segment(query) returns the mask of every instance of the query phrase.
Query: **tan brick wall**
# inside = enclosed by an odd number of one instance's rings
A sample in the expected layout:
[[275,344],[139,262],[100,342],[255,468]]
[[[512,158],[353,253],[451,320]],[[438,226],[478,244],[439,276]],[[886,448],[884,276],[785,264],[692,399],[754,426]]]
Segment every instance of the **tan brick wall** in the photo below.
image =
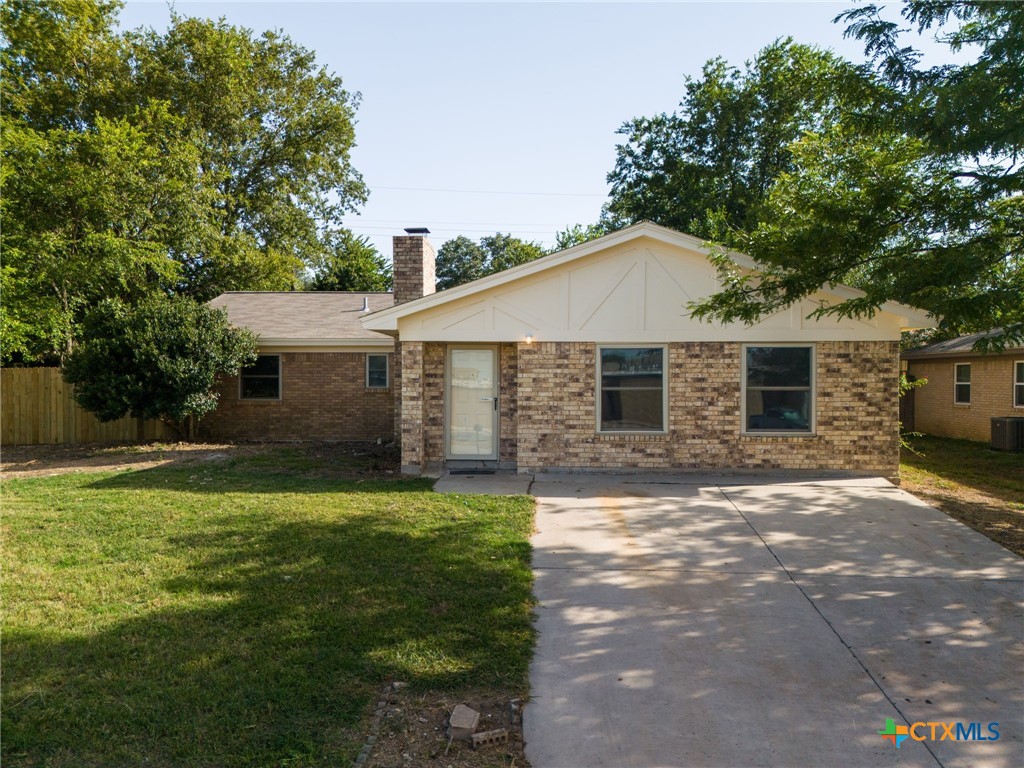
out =
[[[415,467],[432,467],[443,462],[445,457],[446,373],[448,345],[440,343],[403,342],[403,370],[409,370],[408,375],[402,377],[403,393],[407,404],[402,411],[406,418],[402,428],[402,463],[410,472]],[[499,344],[499,407],[499,461],[514,465],[517,448],[517,349],[514,343]]]
[[[1024,354],[1020,352],[994,356],[907,361],[907,373],[929,381],[914,391],[914,430],[928,434],[986,442],[991,440],[991,418],[997,416],[1024,416],[1024,408],[1013,406],[1013,364],[1015,360],[1024,360]],[[969,405],[954,404],[954,365],[958,363],[971,363],[971,401]]]
[[365,353],[281,353],[281,400],[240,400],[238,377],[227,378],[219,384],[219,407],[200,422],[200,434],[203,438],[226,440],[314,440],[339,441],[392,440],[395,434],[394,355],[389,354],[390,389],[368,389],[365,385],[366,357]]
[[499,350],[499,405],[500,409],[499,424],[499,461],[506,464],[515,464],[517,457],[517,432],[518,410],[517,384],[518,374],[518,358],[517,345],[513,343],[502,343]]
[[424,461],[423,416],[424,410],[423,393],[423,362],[424,344],[420,342],[399,342],[401,360],[401,464],[404,470],[422,467]]
[[436,253],[429,240],[421,236],[395,236],[393,240],[393,284],[394,300],[396,304],[416,299],[435,292]]
[[518,465],[523,472],[547,467],[665,469],[776,469],[847,470],[895,476],[898,470],[897,400],[898,350],[897,342],[825,342],[816,344],[816,434],[808,436],[741,436],[740,409],[741,344],[735,343],[676,343],[669,345],[669,430],[667,435],[601,435],[596,432],[596,344],[551,342],[518,345]]
[[424,348],[424,365],[423,369],[424,389],[424,414],[423,418],[424,440],[424,455],[428,465],[442,461],[444,454],[444,442],[446,345],[438,343],[425,343]]

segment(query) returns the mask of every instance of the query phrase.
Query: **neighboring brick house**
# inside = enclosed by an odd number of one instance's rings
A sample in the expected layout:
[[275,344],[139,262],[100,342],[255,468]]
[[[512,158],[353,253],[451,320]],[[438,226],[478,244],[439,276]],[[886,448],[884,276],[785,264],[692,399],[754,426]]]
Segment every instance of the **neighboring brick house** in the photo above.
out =
[[974,351],[974,346],[985,334],[973,334],[907,351],[902,354],[908,376],[928,381],[913,391],[913,429],[926,434],[989,442],[991,437],[991,418],[1007,416],[1024,416],[1024,347],[1015,346],[998,353],[985,354]]
[[[648,223],[644,223],[440,293],[433,293],[434,252],[425,237],[396,237],[394,271],[399,294],[394,305],[360,317],[363,328],[398,339],[400,370],[399,424],[404,472],[433,472],[443,465],[503,466],[529,472],[550,468],[668,470],[831,470],[897,476],[899,455],[897,387],[900,331],[934,324],[921,310],[887,303],[871,319],[810,319],[818,306],[862,294],[836,285],[751,326],[700,323],[689,315],[688,304],[718,290],[717,275],[700,240]],[[754,270],[751,259],[734,256],[740,269]]]

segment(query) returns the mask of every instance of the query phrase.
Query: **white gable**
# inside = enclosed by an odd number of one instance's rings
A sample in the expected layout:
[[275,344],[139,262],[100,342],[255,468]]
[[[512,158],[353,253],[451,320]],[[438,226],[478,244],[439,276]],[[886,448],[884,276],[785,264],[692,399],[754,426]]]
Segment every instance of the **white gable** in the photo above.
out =
[[[583,247],[556,254],[524,267],[387,310],[363,320],[367,328],[398,331],[403,341],[485,342],[522,341],[529,336],[538,341],[647,342],[704,341],[897,340],[908,321],[907,314],[883,310],[868,320],[812,320],[807,317],[821,302],[834,303],[848,297],[850,289],[820,293],[752,326],[698,322],[689,315],[688,304],[719,290],[716,271],[697,241],[683,236],[672,238],[651,235],[671,231],[640,224],[647,229],[626,237],[609,237]],[[605,247],[592,247],[606,241]]]

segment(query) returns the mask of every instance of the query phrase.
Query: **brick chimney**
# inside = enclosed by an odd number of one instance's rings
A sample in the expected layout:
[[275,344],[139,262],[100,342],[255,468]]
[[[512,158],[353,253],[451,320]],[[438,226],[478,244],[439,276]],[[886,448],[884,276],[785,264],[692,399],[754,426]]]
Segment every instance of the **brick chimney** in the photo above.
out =
[[429,230],[425,228],[407,228],[405,236],[394,236],[393,241],[393,290],[395,304],[406,302],[434,293],[436,289],[435,282],[436,252],[427,237]]

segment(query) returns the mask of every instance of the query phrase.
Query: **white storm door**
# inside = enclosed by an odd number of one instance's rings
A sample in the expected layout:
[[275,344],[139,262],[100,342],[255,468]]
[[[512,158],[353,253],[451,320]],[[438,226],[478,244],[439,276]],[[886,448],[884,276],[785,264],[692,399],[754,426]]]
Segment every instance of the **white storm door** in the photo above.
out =
[[498,406],[497,349],[493,347],[449,347],[446,440],[446,459],[460,459],[497,460],[498,434]]

